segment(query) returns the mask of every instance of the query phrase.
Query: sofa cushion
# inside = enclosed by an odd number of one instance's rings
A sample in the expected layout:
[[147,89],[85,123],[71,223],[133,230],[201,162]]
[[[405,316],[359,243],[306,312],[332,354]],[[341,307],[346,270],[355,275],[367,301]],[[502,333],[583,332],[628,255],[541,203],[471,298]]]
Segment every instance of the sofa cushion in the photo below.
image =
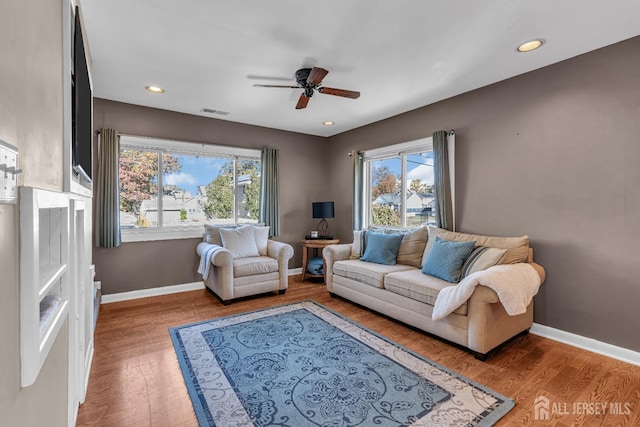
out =
[[351,252],[350,259],[360,259],[364,253],[364,250],[366,246],[365,241],[367,230],[353,230],[353,242],[351,248]]
[[475,241],[461,242],[446,241],[440,238],[436,237],[431,250],[422,269],[423,274],[434,276],[452,283],[456,283],[460,280],[462,265],[473,249],[475,245]]
[[352,249],[350,259],[360,259],[364,255],[367,245],[369,235],[373,232],[376,233],[381,233],[390,234],[392,230],[390,229],[375,227],[373,226],[366,230],[353,231],[353,238]]
[[254,228],[252,227],[242,227],[235,229],[228,229],[222,228],[219,230],[223,246],[223,247],[229,251],[234,259],[249,257],[256,257],[260,255],[256,242]]
[[384,287],[384,278],[387,274],[400,271],[411,270],[416,269],[409,266],[399,264],[393,265],[386,265],[373,263],[357,260],[346,260],[344,261],[338,261],[333,264],[333,273],[336,275],[346,277],[380,289]]
[[223,247],[222,239],[220,233],[220,229],[236,229],[246,227],[253,227],[257,247],[261,256],[267,256],[267,244],[269,236],[270,227],[259,224],[251,225],[243,225],[239,226],[233,225],[218,226],[216,225],[204,224],[204,236],[203,240],[208,243],[215,244]]
[[422,258],[427,241],[428,231],[427,227],[421,227],[413,229],[378,228],[376,227],[369,230],[365,230],[353,231],[353,240],[350,259],[359,259],[364,253],[367,245],[368,233],[375,232],[389,234],[401,234],[404,236],[400,245],[396,259],[396,263],[410,265],[421,269],[423,263]]
[[233,260],[233,265],[234,277],[240,277],[277,272],[278,270],[278,263],[276,259],[265,256],[258,256],[254,257],[248,257],[236,259]]
[[254,234],[256,243],[259,253],[262,257],[267,255],[267,250],[269,234],[270,230],[270,226],[257,226],[253,225],[255,226],[251,226],[254,230]]
[[404,236],[401,234],[394,234],[376,233],[372,232],[367,234],[367,246],[362,257],[359,259],[362,261],[387,265],[395,265],[397,254]]
[[436,236],[449,241],[475,241],[476,245],[507,250],[505,255],[500,264],[510,264],[522,262],[527,262],[529,255],[529,240],[528,236],[514,237],[496,237],[454,232],[435,227],[429,227],[429,237],[423,255],[423,263],[426,261]]
[[206,224],[204,226],[204,241],[207,243],[214,244],[222,246],[222,242],[219,229],[223,228],[229,229],[233,229],[238,228],[234,225],[224,226],[218,226]]
[[482,246],[476,246],[463,264],[461,274],[461,279],[462,279],[478,271],[481,271],[493,266],[499,264],[505,255],[507,250],[505,249],[490,248]]
[[422,256],[427,242],[428,230],[426,227],[421,227],[414,229],[405,231],[403,234],[404,236],[400,245],[396,259],[397,264],[402,264],[409,265],[414,267],[421,268],[423,264],[422,261]]
[[[414,269],[411,270],[391,273],[385,276],[384,283],[384,288],[389,291],[430,305],[433,306],[438,295],[441,289],[450,286],[455,286],[450,283],[436,277],[423,274],[420,270]],[[455,314],[467,315],[467,302],[454,311]]]

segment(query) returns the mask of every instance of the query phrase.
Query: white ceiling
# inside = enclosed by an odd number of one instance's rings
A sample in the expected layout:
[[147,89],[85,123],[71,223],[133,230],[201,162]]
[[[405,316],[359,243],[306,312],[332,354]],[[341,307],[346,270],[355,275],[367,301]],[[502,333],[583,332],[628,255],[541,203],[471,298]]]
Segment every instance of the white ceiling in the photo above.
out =
[[[611,44],[640,34],[640,0],[488,0],[327,0],[320,2],[293,0],[80,0],[93,65],[92,76],[95,97],[186,113],[321,136],[330,136],[423,106]],[[296,84],[292,76],[299,67],[321,66],[330,71],[323,81],[326,86],[361,91],[361,98],[354,100],[316,93],[305,110],[295,110],[300,89],[257,88],[253,84]],[[516,45],[533,37],[547,40],[543,48],[527,53],[516,53]],[[160,95],[144,91],[147,84],[163,87],[167,92]],[[227,116],[203,113],[203,107],[230,112]],[[321,124],[326,120],[335,121],[336,125],[329,127]]]

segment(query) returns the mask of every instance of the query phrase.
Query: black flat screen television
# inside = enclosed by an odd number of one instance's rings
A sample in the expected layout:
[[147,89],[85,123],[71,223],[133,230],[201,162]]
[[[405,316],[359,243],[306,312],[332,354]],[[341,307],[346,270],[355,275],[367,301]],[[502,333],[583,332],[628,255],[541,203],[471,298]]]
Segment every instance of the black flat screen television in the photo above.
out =
[[73,169],[84,181],[91,182],[92,178],[92,142],[93,138],[92,125],[92,92],[82,33],[79,11],[76,6],[74,33],[73,55],[72,98],[72,163]]

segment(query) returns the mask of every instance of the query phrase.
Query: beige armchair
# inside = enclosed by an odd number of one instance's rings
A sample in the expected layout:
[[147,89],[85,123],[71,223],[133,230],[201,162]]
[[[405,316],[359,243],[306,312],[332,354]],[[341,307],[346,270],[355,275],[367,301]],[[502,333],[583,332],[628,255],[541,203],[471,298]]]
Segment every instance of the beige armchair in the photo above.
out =
[[205,232],[205,241],[198,244],[196,251],[201,258],[199,272],[203,275],[204,285],[226,305],[236,299],[274,291],[284,294],[288,286],[288,264],[293,255],[293,249],[291,245],[273,240],[266,240],[266,245],[257,256],[243,256],[232,248],[216,243],[219,236],[219,227],[209,227]]

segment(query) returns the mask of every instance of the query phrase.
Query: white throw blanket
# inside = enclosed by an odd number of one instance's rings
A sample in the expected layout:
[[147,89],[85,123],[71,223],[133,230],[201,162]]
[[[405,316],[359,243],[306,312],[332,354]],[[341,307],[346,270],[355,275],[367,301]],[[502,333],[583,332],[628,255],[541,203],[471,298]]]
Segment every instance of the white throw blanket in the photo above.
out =
[[223,249],[221,246],[217,245],[209,244],[205,242],[198,243],[197,251],[201,256],[199,267],[197,272],[203,275],[203,280],[206,280],[209,274],[211,264],[211,260],[216,252]]
[[454,311],[470,298],[477,285],[482,285],[490,288],[496,292],[507,313],[512,316],[524,313],[531,300],[537,293],[541,283],[539,274],[532,266],[526,263],[506,265],[499,265],[471,274],[456,285],[444,288],[439,293],[435,303],[432,315],[432,320],[440,320],[447,316]]

